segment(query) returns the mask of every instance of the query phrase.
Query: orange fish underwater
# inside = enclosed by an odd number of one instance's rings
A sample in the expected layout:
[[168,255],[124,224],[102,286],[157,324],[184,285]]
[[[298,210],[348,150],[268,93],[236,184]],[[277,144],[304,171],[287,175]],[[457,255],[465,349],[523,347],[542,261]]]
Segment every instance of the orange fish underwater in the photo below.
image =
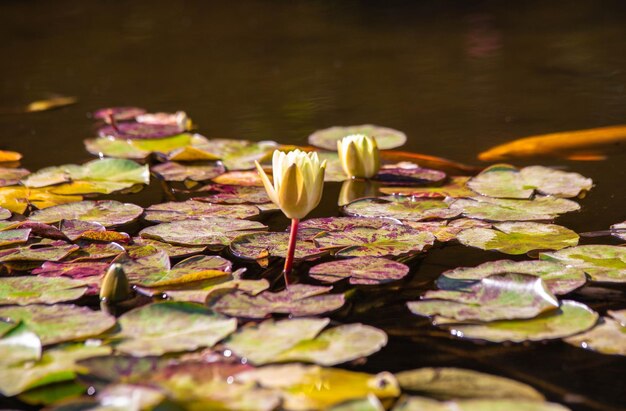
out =
[[512,141],[492,148],[479,154],[478,158],[483,161],[501,161],[516,158],[543,157],[560,157],[572,160],[589,161],[606,159],[606,153],[619,147],[626,141],[626,125],[605,127],[552,133],[527,137]]

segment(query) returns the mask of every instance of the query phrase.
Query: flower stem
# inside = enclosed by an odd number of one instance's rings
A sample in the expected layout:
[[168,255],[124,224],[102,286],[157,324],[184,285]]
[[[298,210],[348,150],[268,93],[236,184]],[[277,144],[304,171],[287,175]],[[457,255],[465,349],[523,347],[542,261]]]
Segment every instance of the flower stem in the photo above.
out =
[[289,286],[288,277],[291,274],[295,252],[297,237],[298,227],[299,223],[299,219],[291,219],[291,227],[287,255],[283,272],[285,280],[285,285]]

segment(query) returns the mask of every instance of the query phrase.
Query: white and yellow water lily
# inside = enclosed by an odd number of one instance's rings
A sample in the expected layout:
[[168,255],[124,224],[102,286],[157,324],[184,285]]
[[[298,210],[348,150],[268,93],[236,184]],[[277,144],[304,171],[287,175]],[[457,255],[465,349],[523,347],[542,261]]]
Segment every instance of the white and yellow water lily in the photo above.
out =
[[287,217],[291,219],[291,229],[287,255],[284,269],[285,281],[288,285],[288,276],[291,272],[294,256],[299,220],[304,217],[318,205],[321,199],[323,190],[326,161],[321,162],[316,152],[307,153],[297,149],[287,153],[276,150],[273,154],[272,162],[273,176],[273,183],[269,178],[259,163],[255,161],[259,174],[271,201],[279,207]]
[[374,177],[378,172],[380,168],[380,155],[376,140],[372,137],[361,134],[353,134],[345,137],[337,142],[338,153],[343,169],[349,178],[364,178],[368,179]]

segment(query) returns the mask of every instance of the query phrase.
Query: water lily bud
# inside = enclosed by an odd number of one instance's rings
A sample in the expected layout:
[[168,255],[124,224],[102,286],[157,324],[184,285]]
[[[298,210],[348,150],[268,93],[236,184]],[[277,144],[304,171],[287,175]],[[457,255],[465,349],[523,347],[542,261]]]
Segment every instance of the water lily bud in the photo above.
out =
[[326,161],[320,162],[316,152],[307,153],[297,149],[287,153],[276,150],[273,155],[272,161],[273,173],[273,184],[259,163],[255,162],[261,179],[270,198],[283,212],[289,219],[300,219],[304,217],[320,203],[323,189]]
[[107,302],[113,303],[122,301],[127,299],[131,296],[131,291],[128,279],[121,264],[112,264],[109,268],[102,280],[100,291],[100,299]]
[[347,136],[337,142],[338,152],[340,161],[345,172],[350,178],[371,178],[376,175],[380,167],[380,157],[378,147],[375,139],[369,136],[358,134]]

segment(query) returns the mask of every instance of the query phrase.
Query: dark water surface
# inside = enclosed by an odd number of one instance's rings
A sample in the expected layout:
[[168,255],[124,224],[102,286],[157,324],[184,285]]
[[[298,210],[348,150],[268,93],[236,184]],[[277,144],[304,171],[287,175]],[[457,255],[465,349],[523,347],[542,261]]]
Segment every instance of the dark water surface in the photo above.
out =
[[[243,138],[305,144],[307,135],[321,127],[369,122],[404,130],[410,138],[405,149],[477,164],[477,153],[492,146],[525,135],[626,123],[626,1],[526,1],[522,2],[440,1],[422,2],[326,1],[149,2],[145,1],[5,1],[0,2],[0,110],[4,111],[52,93],[78,96],[79,104],[59,110],[33,114],[0,114],[0,147],[25,153],[24,165],[30,169],[89,160],[81,141],[95,133],[85,113],[107,105],[137,105],[153,110],[186,110],[207,137]],[[415,275],[403,284],[360,289],[351,307],[334,317],[342,321],[362,321],[385,329],[391,337],[388,347],[353,369],[369,371],[395,371],[424,366],[463,366],[510,377],[534,385],[551,399],[577,410],[625,410],[626,360],[622,357],[595,354],[557,341],[519,345],[485,344],[461,341],[429,326],[429,321],[410,315],[404,303],[417,297],[445,269],[507,257],[454,245],[430,251],[423,261],[414,264]],[[626,218],[625,171],[626,150],[622,149],[603,162],[532,159],[518,163],[562,166],[593,178],[597,185],[582,203],[584,209],[557,221],[577,231],[603,230]],[[571,296],[601,312],[624,306],[624,289],[587,288]],[[310,216],[336,215],[337,185],[327,186],[322,206]],[[165,200],[157,185],[140,194],[123,198],[143,205]]]

